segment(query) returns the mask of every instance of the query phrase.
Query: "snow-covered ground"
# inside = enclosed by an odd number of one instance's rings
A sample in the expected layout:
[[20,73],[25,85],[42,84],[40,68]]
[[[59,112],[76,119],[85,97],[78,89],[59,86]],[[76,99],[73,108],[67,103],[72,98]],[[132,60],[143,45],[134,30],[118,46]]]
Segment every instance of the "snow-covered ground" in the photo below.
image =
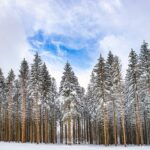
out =
[[72,146],[64,145],[59,145],[43,144],[33,144],[25,143],[27,144],[17,143],[10,143],[0,142],[0,150],[99,150],[97,149],[104,150],[131,150],[129,149],[134,150],[150,150],[150,145],[148,146],[126,146],[128,147],[120,146],[110,146],[106,147],[102,145],[101,146],[95,145],[70,145]]

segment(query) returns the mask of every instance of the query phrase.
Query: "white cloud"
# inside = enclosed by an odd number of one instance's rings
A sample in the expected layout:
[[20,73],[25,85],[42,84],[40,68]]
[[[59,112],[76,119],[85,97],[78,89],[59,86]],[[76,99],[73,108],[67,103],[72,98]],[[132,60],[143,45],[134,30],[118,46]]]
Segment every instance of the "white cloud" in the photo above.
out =
[[[138,51],[141,43],[144,39],[148,42],[150,42],[149,38],[150,32],[149,28],[150,24],[149,17],[150,12],[149,5],[149,1],[146,0],[142,1],[138,1],[134,2],[129,0],[125,1],[121,0],[87,0],[85,3],[85,0],[44,0],[0,0],[0,5],[0,65],[6,74],[11,67],[17,71],[19,67],[21,59],[25,57],[31,62],[32,58],[32,54],[30,48],[27,41],[27,37],[33,34],[37,30],[41,29],[47,34],[54,33],[64,35],[73,39],[77,38],[86,39],[96,39],[97,43],[93,43],[96,45],[93,50],[92,47],[88,47],[89,49],[87,52],[92,58],[91,66],[95,64],[100,52],[106,56],[106,53],[110,50],[115,54],[120,56],[121,60],[123,63],[123,71],[124,73],[127,66],[128,56],[131,47]],[[52,55],[50,52],[45,52],[41,53],[43,60],[45,60],[49,68],[51,74],[56,78],[58,82],[60,81],[64,65],[65,62],[63,58],[66,54],[59,51],[59,56]],[[76,68],[75,69],[76,74],[79,78],[80,83],[85,87],[88,83],[90,76],[91,68],[83,70]],[[67,44],[70,44],[72,46],[76,46],[76,43],[71,42]],[[87,46],[85,42],[85,47]]]
[[5,74],[6,75],[11,68],[15,70],[15,72],[18,72],[19,66],[21,61],[25,56],[30,61],[32,56],[31,56],[28,50],[29,49],[29,45],[27,44],[25,31],[18,15],[7,3],[2,4],[4,5],[0,4],[0,45],[0,66],[3,70]]
[[18,12],[26,18],[28,18],[29,22],[28,28],[30,28],[29,25],[31,25],[33,30],[43,29],[46,33],[56,33],[68,35],[71,37],[74,36],[88,38],[95,37],[95,35],[99,33],[96,32],[102,32],[100,31],[105,29],[105,30],[109,27],[116,25],[116,19],[119,9],[120,11],[121,5],[121,0],[95,0],[93,3],[93,0],[88,0],[85,2],[84,0],[80,0],[74,1],[73,0],[69,1],[63,0],[65,1],[59,0],[47,0],[43,2],[43,0],[28,0],[24,1],[16,0],[16,2],[15,6],[18,10]]
[[116,10],[120,9],[122,5],[120,0],[102,0],[100,1],[99,1],[101,8],[102,9],[107,13],[115,13],[116,11]]
[[92,70],[92,68],[88,69],[82,70],[75,69],[76,75],[78,78],[78,80],[81,86],[85,88],[86,91],[87,89],[86,88],[90,81],[90,79],[91,75],[90,77]]

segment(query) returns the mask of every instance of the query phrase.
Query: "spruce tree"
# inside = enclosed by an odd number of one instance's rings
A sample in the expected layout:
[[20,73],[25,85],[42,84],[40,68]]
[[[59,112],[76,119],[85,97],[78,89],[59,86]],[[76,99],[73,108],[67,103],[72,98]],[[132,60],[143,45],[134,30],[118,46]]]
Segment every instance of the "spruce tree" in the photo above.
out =
[[52,77],[51,80],[51,90],[50,88],[51,92],[51,96],[50,107],[50,112],[52,123],[51,121],[52,125],[51,128],[52,126],[52,143],[56,143],[57,141],[57,112],[58,108],[57,103],[58,105],[57,96],[58,98],[56,83],[55,79]]
[[[106,82],[108,94],[108,101],[107,105],[109,112],[108,111],[109,115],[109,120],[110,124],[109,122],[110,129],[113,128],[113,130],[112,135],[110,132],[112,131],[108,132],[110,133],[110,143],[114,143],[116,146],[117,142],[117,126],[116,109],[116,100],[114,96],[115,92],[114,94],[114,85],[115,87],[114,82],[115,78],[114,61],[114,56],[111,51],[109,51],[108,56],[106,62]],[[112,127],[111,125],[112,123]]]
[[147,44],[144,40],[143,43],[141,46],[140,54],[139,56],[140,76],[140,97],[142,100],[144,104],[142,108],[144,111],[144,125],[145,123],[144,130],[145,138],[146,138],[145,140],[148,145],[150,143],[149,138],[150,138],[149,134],[150,122],[149,124],[150,120],[150,110],[149,112],[150,108],[150,49],[148,47],[148,42]]
[[[125,146],[126,146],[126,138],[125,121],[125,104],[124,97],[125,99],[124,87],[122,79],[121,71],[121,67],[119,59],[117,56],[114,56],[113,69],[114,70],[113,75],[113,95],[115,108],[114,112],[115,111],[116,120],[117,132],[117,141],[119,145],[121,140],[121,139],[119,138],[123,137],[123,140],[122,140]],[[122,136],[120,137],[120,133],[122,133]],[[121,131],[122,128],[122,132]]]
[[139,97],[139,70],[138,61],[138,57],[134,50],[132,48],[131,51],[129,55],[129,63],[127,73],[126,79],[126,83],[127,83],[129,87],[128,95],[129,93],[128,108],[128,117],[130,118],[131,124],[135,129],[136,140],[136,144],[143,144],[143,131],[142,126],[141,105],[141,101]]
[[21,91],[21,127],[22,135],[21,140],[23,143],[26,142],[26,131],[27,133],[26,129],[27,115],[27,107],[26,109],[27,103],[28,88],[29,84],[29,67],[27,61],[24,59],[21,64],[19,78],[21,86],[20,93]]
[[41,131],[41,142],[49,143],[48,142],[48,138],[49,134],[48,136],[49,124],[49,115],[48,111],[50,110],[50,105],[52,93],[51,92],[51,78],[48,71],[45,63],[44,63],[41,68],[41,83],[40,88],[41,96],[40,100],[41,99],[40,115]]
[[21,98],[20,87],[21,89],[20,83],[18,79],[16,79],[14,83],[14,91],[13,106],[13,112],[12,114],[14,119],[13,124],[13,129],[12,127],[13,133],[14,140],[13,138],[13,140],[17,142],[21,141],[21,114],[20,116],[21,112]]
[[8,130],[7,139],[9,142],[13,140],[13,130],[12,132],[13,124],[13,117],[12,119],[13,110],[14,102],[13,104],[14,92],[14,82],[15,78],[14,71],[11,69],[8,75],[6,83],[7,93],[7,112],[8,110],[7,124],[6,124],[8,128],[9,129],[5,129]]
[[35,135],[34,133],[35,142],[39,143],[40,141],[40,113],[41,101],[40,97],[41,99],[41,72],[42,62],[40,57],[37,52],[35,55],[34,61],[31,67],[31,72],[30,87],[31,85],[30,89],[31,97],[33,102],[33,106],[31,106],[32,108],[33,117],[33,121],[35,122],[36,127],[34,131],[37,134]]
[[80,97],[79,92],[79,84],[77,78],[72,70],[72,69],[69,63],[67,62],[64,68],[64,70],[62,78],[60,85],[59,94],[59,99],[63,100],[62,101],[63,112],[63,120],[67,120],[66,125],[68,130],[63,133],[68,133],[67,138],[67,143],[69,144],[73,143],[71,141],[71,132],[72,128],[71,123],[71,119],[72,115],[74,120],[74,116],[78,125],[77,129],[78,131],[78,137],[75,137],[79,140],[76,142],[80,143],[80,132],[79,134],[80,126],[80,119],[78,117],[79,113],[78,115],[77,109],[79,105],[78,102],[78,98]]
[[94,70],[96,74],[96,86],[94,94],[96,94],[96,96],[99,102],[99,106],[98,107],[100,120],[102,123],[103,128],[104,142],[102,142],[106,145],[110,144],[109,143],[109,128],[108,124],[109,126],[108,113],[108,94],[109,94],[107,90],[106,73],[106,67],[104,58],[100,55],[100,59],[99,57],[98,61],[97,65],[96,65]]

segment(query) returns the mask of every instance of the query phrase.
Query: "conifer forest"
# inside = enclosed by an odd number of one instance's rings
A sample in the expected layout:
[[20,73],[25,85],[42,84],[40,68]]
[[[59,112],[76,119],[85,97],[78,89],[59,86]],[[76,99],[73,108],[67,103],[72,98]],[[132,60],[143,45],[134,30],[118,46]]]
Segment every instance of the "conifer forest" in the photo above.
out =
[[138,55],[132,48],[129,54],[127,68],[125,75],[124,76],[121,70],[121,62],[119,57],[115,55],[110,51],[105,59],[101,53],[91,73],[91,78],[87,88],[87,90],[80,86],[78,79],[69,62],[66,62],[59,87],[56,86],[55,77],[51,77],[50,70],[42,60],[39,53],[35,53],[34,59],[31,65],[24,58],[20,65],[19,73],[17,75],[10,67],[10,71],[7,76],[4,76],[2,68],[0,71],[0,141],[10,142],[35,143],[56,143],[72,145],[73,144],[86,144],[109,145],[126,145],[130,144],[139,145],[146,145],[150,144],[150,50],[148,44],[144,41],[142,42]]

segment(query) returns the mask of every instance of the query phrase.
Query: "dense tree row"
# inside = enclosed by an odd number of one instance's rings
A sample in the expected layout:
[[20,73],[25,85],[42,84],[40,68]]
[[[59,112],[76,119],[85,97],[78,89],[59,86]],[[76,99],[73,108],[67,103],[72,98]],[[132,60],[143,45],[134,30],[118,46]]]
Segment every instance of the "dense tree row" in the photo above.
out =
[[105,60],[101,54],[91,74],[91,78],[86,94],[84,90],[79,84],[78,80],[69,63],[66,63],[60,85],[59,91],[57,91],[55,80],[49,73],[45,63],[43,63],[37,52],[30,67],[25,59],[21,63],[18,77],[16,77],[13,70],[11,69],[6,79],[4,76],[0,68],[0,141],[6,141],[46,143],[85,144],[103,144],[107,145],[112,144],[118,145],[119,144],[138,144],[136,145],[150,144],[150,50],[145,40],[141,46],[140,54],[138,56],[132,48],[129,57],[128,69],[126,73],[125,80],[122,79],[121,66],[119,58],[110,52]]
[[54,135],[56,136],[56,129],[55,131],[52,129],[56,128],[57,120],[57,112],[58,108],[56,97],[57,99],[57,93],[55,79],[50,76],[48,71],[46,65],[42,63],[40,56],[36,54],[30,71],[27,61],[25,59],[22,61],[18,78],[16,80],[13,70],[10,71],[6,80],[3,75],[1,69],[0,72],[0,129],[0,141],[7,141],[38,142],[36,143],[43,142],[47,143],[50,142],[54,143],[56,140],[56,138],[54,140]]

